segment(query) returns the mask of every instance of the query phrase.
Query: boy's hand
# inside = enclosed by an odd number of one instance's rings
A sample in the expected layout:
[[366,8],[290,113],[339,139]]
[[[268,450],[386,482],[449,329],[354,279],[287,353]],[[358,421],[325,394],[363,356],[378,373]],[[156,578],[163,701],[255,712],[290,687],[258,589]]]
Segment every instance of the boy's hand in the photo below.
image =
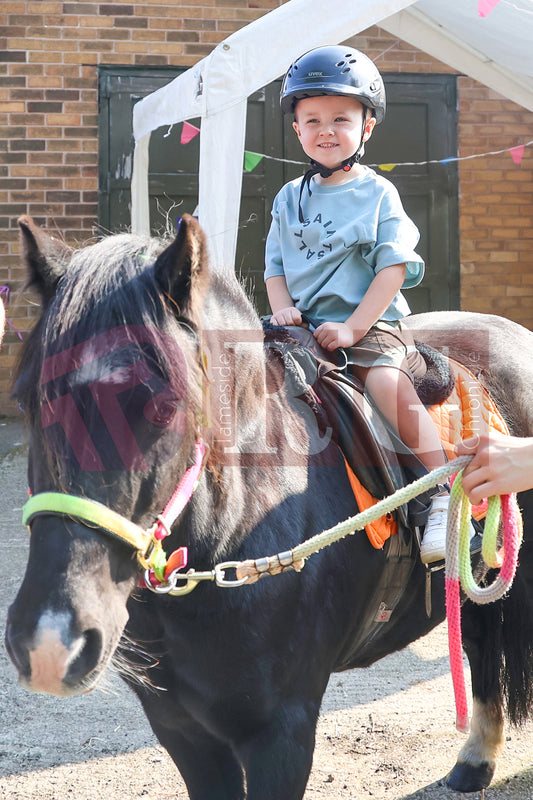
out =
[[320,345],[327,350],[333,350],[342,347],[352,347],[358,339],[355,333],[346,323],[334,322],[325,322],[314,331],[314,336]]
[[302,317],[300,311],[294,307],[287,307],[276,312],[271,318],[271,322],[273,325],[284,326],[296,325],[297,326],[302,324]]

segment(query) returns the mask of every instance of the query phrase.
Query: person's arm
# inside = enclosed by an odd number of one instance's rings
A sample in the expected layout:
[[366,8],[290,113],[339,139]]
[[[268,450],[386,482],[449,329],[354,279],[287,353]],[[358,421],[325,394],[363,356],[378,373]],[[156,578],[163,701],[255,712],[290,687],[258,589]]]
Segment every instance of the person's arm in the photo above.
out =
[[465,469],[463,475],[463,487],[472,504],[477,505],[486,497],[524,491],[533,487],[533,437],[521,438],[495,433],[488,435],[477,436],[464,441],[455,447],[457,455],[475,455]]
[[406,269],[405,264],[398,264],[384,268],[377,273],[357,308],[344,323],[332,322],[326,322],[319,326],[313,334],[321,346],[329,350],[333,350],[339,347],[351,347],[359,341],[382,316],[394,299],[404,282]]
[[275,325],[301,325],[302,319],[300,311],[294,306],[292,298],[288,290],[285,276],[279,275],[265,279],[267,293],[272,312],[271,322]]

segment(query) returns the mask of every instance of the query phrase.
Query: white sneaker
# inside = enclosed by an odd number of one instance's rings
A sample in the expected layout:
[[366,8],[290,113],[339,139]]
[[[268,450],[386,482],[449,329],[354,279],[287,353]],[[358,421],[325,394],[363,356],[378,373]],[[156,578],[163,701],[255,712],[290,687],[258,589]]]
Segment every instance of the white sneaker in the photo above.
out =
[[434,496],[432,500],[426,525],[421,544],[420,552],[422,563],[427,564],[445,559],[448,509],[450,497],[448,494]]

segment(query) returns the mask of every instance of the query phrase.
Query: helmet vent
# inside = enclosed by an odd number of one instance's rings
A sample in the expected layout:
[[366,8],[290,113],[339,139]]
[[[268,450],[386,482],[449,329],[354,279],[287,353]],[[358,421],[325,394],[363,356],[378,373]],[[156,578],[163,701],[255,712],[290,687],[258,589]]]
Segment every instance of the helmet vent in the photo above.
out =
[[345,57],[346,60],[342,60],[337,62],[335,66],[339,68],[342,74],[349,72],[351,68],[350,65],[357,63],[357,59],[350,57],[354,54],[348,53]]

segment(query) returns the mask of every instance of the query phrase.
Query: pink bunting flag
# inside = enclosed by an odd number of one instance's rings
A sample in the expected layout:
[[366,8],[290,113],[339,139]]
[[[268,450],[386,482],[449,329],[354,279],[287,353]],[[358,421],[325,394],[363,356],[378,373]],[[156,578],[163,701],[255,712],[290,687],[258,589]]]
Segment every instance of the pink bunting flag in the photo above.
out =
[[525,147],[524,145],[520,145],[509,150],[514,163],[516,164],[520,164],[523,156]]
[[486,17],[501,0],[478,0],[478,14],[482,17]]
[[181,144],[186,144],[190,142],[200,131],[200,129],[193,125],[185,121],[183,124],[180,141]]

